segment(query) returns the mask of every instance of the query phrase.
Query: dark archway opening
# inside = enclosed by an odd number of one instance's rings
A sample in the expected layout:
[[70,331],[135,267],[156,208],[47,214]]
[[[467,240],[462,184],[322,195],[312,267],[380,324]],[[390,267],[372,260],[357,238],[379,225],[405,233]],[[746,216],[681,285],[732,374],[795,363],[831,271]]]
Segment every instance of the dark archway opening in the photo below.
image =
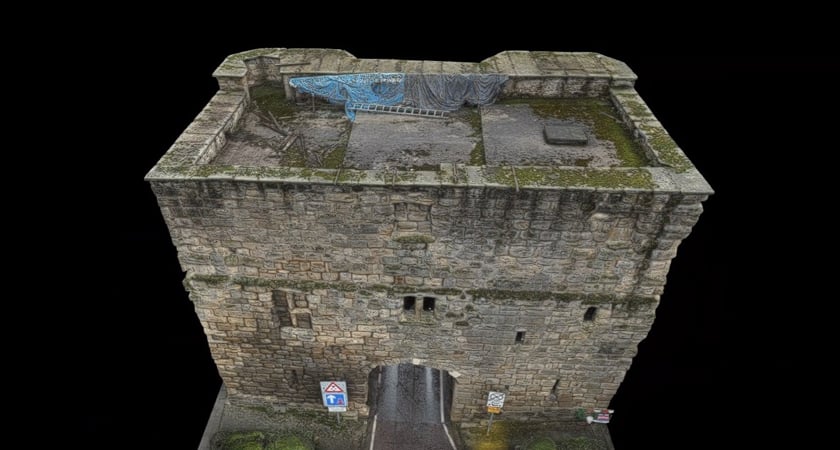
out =
[[371,371],[369,376],[368,403],[372,415],[378,416],[378,420],[403,423],[428,424],[450,423],[450,415],[454,390],[454,379],[447,371],[408,363],[390,366],[378,366]]

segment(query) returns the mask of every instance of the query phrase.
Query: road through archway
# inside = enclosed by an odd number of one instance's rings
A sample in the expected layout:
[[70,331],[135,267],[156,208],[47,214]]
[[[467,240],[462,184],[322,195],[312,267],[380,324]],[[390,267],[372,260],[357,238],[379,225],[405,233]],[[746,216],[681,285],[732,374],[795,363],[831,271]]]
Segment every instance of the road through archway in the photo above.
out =
[[400,364],[395,366],[380,366],[371,372],[371,403],[373,418],[371,422],[369,444],[369,450],[413,449],[438,450],[457,450],[448,427],[450,420],[449,411],[452,403],[453,379],[446,371],[429,367],[410,364]]

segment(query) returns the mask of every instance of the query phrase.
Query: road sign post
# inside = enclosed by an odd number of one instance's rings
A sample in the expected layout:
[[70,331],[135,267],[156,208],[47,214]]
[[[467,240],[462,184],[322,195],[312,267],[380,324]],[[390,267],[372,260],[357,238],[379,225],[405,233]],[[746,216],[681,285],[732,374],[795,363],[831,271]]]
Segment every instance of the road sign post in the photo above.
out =
[[505,394],[501,392],[490,391],[488,394],[487,404],[486,404],[488,413],[490,414],[487,431],[487,435],[489,435],[493,420],[495,414],[501,413],[501,408],[503,407],[505,398]]
[[342,412],[346,412],[348,401],[346,382],[342,381],[321,381],[320,385],[323,403],[327,407],[329,412],[334,412],[338,413],[337,417],[337,421],[340,425],[340,417]]

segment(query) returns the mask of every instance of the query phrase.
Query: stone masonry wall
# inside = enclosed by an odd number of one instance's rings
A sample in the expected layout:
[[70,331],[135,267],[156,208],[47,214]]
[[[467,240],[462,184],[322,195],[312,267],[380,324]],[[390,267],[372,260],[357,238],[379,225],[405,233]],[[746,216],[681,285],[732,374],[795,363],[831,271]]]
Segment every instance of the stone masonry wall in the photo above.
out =
[[[487,389],[508,391],[505,411],[510,417],[567,416],[577,407],[605,406],[618,388],[640,341],[647,335],[672,257],[699,217],[705,195],[639,192],[424,186],[359,186],[186,179],[151,181],[176,246],[196,310],[208,336],[212,352],[233,401],[267,403],[283,407],[320,408],[317,381],[334,377],[348,380],[352,410],[366,415],[367,376],[377,365],[410,362],[448,370],[457,379],[452,418],[467,421],[478,418]],[[424,297],[435,298],[435,311],[404,310],[404,298],[411,296],[421,305]],[[590,307],[597,308],[591,321],[583,319]],[[519,331],[525,332],[521,343],[514,342]]]

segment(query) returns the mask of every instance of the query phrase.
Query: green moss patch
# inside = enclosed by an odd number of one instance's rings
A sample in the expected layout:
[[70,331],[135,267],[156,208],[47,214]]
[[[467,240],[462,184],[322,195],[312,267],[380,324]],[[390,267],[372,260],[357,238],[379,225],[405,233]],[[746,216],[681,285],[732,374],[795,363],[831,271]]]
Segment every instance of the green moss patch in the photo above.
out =
[[[550,300],[565,302],[579,301],[585,305],[623,305],[632,310],[656,303],[656,298],[644,296],[620,296],[600,294],[575,294],[544,291],[515,290],[503,289],[481,289],[461,290],[449,288],[438,288],[430,291],[438,295],[453,296],[467,294],[475,298],[484,298],[493,300],[508,301],[526,300],[536,302]],[[185,280],[185,285],[188,289],[192,281],[202,282],[208,285],[217,287],[230,283],[246,286],[262,287],[270,289],[283,288],[310,291],[317,289],[331,289],[347,292],[357,292],[363,290],[367,290],[385,293],[389,295],[417,292],[425,292],[429,290],[418,286],[386,285],[377,284],[365,285],[356,283],[337,281],[331,282],[300,280],[276,279],[270,279],[251,277],[231,277],[220,275],[192,275]],[[415,236],[403,236],[413,242]],[[418,235],[421,243],[426,236]]]
[[407,235],[403,236],[399,236],[393,240],[397,242],[403,244],[426,244],[434,242],[435,238],[431,236],[425,235]]
[[579,168],[537,167],[516,167],[515,172],[509,167],[488,167],[484,169],[485,178],[490,182],[512,186],[516,184],[520,186],[580,186],[598,188],[623,188],[654,189],[656,186],[649,172],[644,169]]
[[653,297],[629,296],[618,297],[618,296],[599,294],[573,294],[542,291],[509,290],[501,289],[474,289],[466,292],[476,298],[483,297],[483,298],[499,300],[524,300],[535,301],[554,300],[564,302],[580,301],[585,305],[622,304],[634,307],[638,307],[657,302]]
[[680,173],[684,172],[692,167],[690,160],[679,150],[675,141],[662,128],[653,126],[640,126],[641,130],[646,134],[648,143],[653,151],[658,157],[661,163],[671,168]]
[[581,122],[589,126],[597,139],[614,143],[617,156],[623,167],[642,167],[648,164],[641,146],[633,137],[630,131],[621,123],[619,114],[608,100],[600,98],[573,98],[553,99],[538,98],[534,99],[504,99],[498,104],[528,104],[536,114],[541,117]]
[[[347,148],[347,142],[346,141],[339,145],[329,152],[324,159],[323,164],[324,168],[333,169],[337,169],[342,166],[344,161]],[[348,134],[348,140],[349,138],[349,132]]]
[[279,119],[283,117],[294,116],[298,111],[297,106],[287,100],[283,84],[278,82],[269,82],[250,88],[250,95],[252,102],[260,111],[273,114],[275,118]]
[[470,158],[469,165],[476,166],[481,166],[486,164],[482,125],[480,111],[478,107],[463,107],[459,110],[451,115],[462,119],[472,128],[473,132],[469,137],[477,137],[478,139],[474,147],[470,153]]

